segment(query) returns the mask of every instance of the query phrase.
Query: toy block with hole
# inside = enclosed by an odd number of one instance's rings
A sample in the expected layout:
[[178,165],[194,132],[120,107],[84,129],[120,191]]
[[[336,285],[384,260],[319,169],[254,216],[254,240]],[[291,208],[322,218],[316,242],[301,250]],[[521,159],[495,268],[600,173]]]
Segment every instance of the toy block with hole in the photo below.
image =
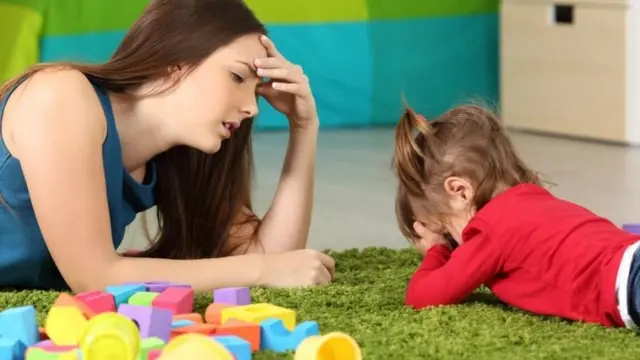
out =
[[175,321],[180,320],[186,320],[190,321],[194,323],[204,323],[202,314],[197,313],[189,313],[185,314],[177,314],[173,316],[173,320]]
[[142,306],[151,306],[153,301],[159,294],[158,292],[141,291],[134,294],[128,299],[128,304]]
[[180,314],[193,313],[194,291],[192,288],[169,287],[152,300],[152,307],[164,308],[170,310],[173,315]]
[[295,329],[296,321],[296,314],[293,310],[267,303],[258,303],[250,305],[239,306],[222,309],[221,314],[221,322],[223,323],[232,318],[243,320],[259,324],[263,321],[272,318],[276,318],[282,320],[286,328],[292,331]]
[[245,340],[239,337],[231,335],[213,335],[212,339],[223,345],[235,358],[235,360],[252,360],[252,350],[250,344]]
[[20,342],[22,347],[25,349],[36,344],[40,340],[37,321],[37,313],[34,306],[24,306],[22,307],[10,308],[0,312],[0,338],[16,339]]
[[222,323],[221,318],[221,313],[223,309],[234,307],[234,305],[218,303],[211,303],[207,308],[205,312],[205,320],[207,323],[219,325]]
[[149,357],[149,353],[154,350],[159,350],[163,349],[166,344],[162,339],[155,337],[151,337],[142,339],[136,360],[147,360]]
[[171,331],[171,339],[172,339],[181,335],[193,333],[205,335],[211,335],[215,333],[217,329],[217,325],[209,324],[196,324],[198,323],[187,326],[174,328]]
[[324,335],[316,335],[308,337],[302,341],[296,349],[294,355],[294,360],[362,360],[361,350],[357,342],[350,336],[341,332],[332,332]]
[[82,301],[67,293],[60,293],[51,307],[64,306],[69,306],[78,308],[82,312],[84,316],[88,319],[96,315],[95,311],[85,303]]
[[57,345],[62,346],[76,346],[80,338],[84,332],[88,323],[87,319],[79,308],[74,306],[54,306],[50,308],[45,321],[45,330],[50,340]]
[[261,350],[269,350],[277,352],[294,351],[303,340],[310,336],[319,335],[319,327],[317,322],[313,321],[306,321],[297,325],[294,331],[286,329],[281,319],[269,319],[261,322]]
[[167,309],[157,308],[127,304],[123,304],[118,307],[118,313],[134,321],[138,326],[141,338],[157,337],[165,342],[169,341],[171,332],[172,316],[171,312]]
[[113,295],[115,301],[116,307],[122,304],[126,304],[131,296],[139,292],[147,291],[147,287],[143,284],[126,284],[124,285],[118,285],[110,286],[106,287],[105,291]]
[[261,346],[261,328],[259,324],[235,319],[231,319],[218,327],[214,335],[227,335],[240,337],[249,343],[252,351],[258,351]]
[[87,292],[80,293],[74,296],[78,300],[83,303],[89,308],[96,314],[107,312],[115,312],[116,310],[115,299],[113,295],[109,293],[98,291],[91,291]]
[[213,292],[213,297],[214,303],[220,303],[234,305],[247,305],[251,304],[251,298],[250,289],[246,287],[236,287],[234,288],[227,288],[215,289]]

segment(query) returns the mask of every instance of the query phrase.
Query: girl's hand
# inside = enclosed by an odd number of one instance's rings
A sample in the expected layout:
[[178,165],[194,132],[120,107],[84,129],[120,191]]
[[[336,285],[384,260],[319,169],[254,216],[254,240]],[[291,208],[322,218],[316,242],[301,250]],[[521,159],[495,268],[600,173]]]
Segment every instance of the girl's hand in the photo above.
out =
[[451,246],[447,240],[443,235],[437,234],[426,228],[421,222],[415,221],[413,224],[414,231],[418,234],[420,238],[416,241],[414,245],[418,252],[424,254],[433,246],[439,244],[443,244],[449,246]]
[[280,54],[271,40],[265,36],[261,36],[261,40],[267,51],[268,57],[255,60],[258,76],[269,78],[269,81],[263,83],[257,88],[257,93],[262,96],[277,110],[284,114],[289,120],[291,126],[298,129],[302,129],[318,126],[318,119],[315,102],[307,77],[300,66],[291,63]]

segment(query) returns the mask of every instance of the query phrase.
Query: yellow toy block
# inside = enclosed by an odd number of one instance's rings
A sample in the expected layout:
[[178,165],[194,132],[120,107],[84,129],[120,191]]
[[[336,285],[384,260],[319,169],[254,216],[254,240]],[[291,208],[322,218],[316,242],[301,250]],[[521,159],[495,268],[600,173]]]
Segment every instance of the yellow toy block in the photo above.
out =
[[109,360],[113,359],[126,360],[135,360],[139,352],[141,339],[138,328],[132,320],[118,313],[101,313],[90,320],[85,332],[80,340],[80,348],[82,352],[84,360]]
[[332,332],[325,335],[316,335],[308,337],[301,342],[296,349],[294,360],[361,360],[362,356],[360,347],[352,337],[342,332]]
[[159,360],[183,360],[191,358],[195,359],[226,360],[233,360],[234,356],[222,345],[203,334],[191,333],[177,336],[167,344],[160,355]]
[[78,350],[72,350],[67,352],[59,354],[56,360],[79,360]]
[[88,321],[80,309],[73,306],[53,306],[49,311],[45,323],[45,331],[47,335],[56,345],[63,346],[77,346],[82,335],[88,325]]
[[256,303],[247,305],[230,307],[221,310],[221,321],[223,324],[230,319],[236,319],[258,324],[265,320],[272,318],[280,319],[288,330],[294,331],[296,326],[296,314],[293,310],[266,303]]

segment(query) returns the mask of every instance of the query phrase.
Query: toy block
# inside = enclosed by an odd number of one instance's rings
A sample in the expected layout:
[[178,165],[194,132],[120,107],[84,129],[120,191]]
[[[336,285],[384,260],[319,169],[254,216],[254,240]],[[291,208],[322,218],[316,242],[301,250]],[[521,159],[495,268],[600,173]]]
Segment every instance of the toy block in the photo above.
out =
[[173,320],[172,324],[171,325],[172,329],[188,326],[190,326],[196,324],[195,322],[188,320],[184,319],[180,319],[178,320]]
[[160,356],[162,352],[162,350],[154,349],[155,350],[151,350],[148,354],[148,356],[146,360],[157,360]]
[[26,350],[24,360],[58,360],[60,356],[60,352],[52,352],[45,349],[32,347]]
[[60,293],[51,307],[64,306],[70,306],[78,308],[82,312],[84,316],[88,319],[95,316],[95,311],[88,306],[87,304],[80,300],[67,293]]
[[209,336],[197,333],[189,333],[178,336],[165,346],[158,360],[183,360],[191,358],[197,359],[234,360],[234,356],[220,343],[212,340]]
[[192,287],[191,285],[183,283],[160,282],[144,282],[145,286],[147,287],[147,291],[152,292],[156,292],[160,293],[165,291],[166,289],[171,288],[176,288],[191,289]]
[[294,351],[305,338],[315,335],[319,335],[319,327],[317,322],[313,321],[308,321],[298,324],[293,332],[286,329],[281,319],[268,319],[261,323],[261,350],[269,350],[279,352]]
[[75,298],[82,302],[96,314],[107,312],[115,312],[116,310],[115,298],[112,294],[104,292],[98,291],[90,291],[75,295]]
[[0,359],[14,360],[18,360],[23,358],[25,349],[24,345],[20,339],[16,337],[0,336]]
[[301,360],[320,359],[327,360],[331,359],[352,360],[362,360],[361,350],[358,344],[353,338],[346,334],[341,332],[332,332],[324,335],[315,335],[308,337],[301,342],[295,351],[294,360]]
[[154,350],[160,350],[165,347],[165,343],[162,339],[154,337],[149,337],[151,338],[146,338],[141,340],[139,351],[136,360],[148,360],[150,352]]
[[77,349],[77,346],[73,345],[71,345],[61,346],[54,343],[53,341],[49,340],[44,340],[37,343],[29,349],[38,348],[45,350],[49,352],[57,353],[71,351],[69,350]]
[[[80,350],[83,358],[87,360],[95,358],[122,359],[134,359],[137,357],[141,342],[140,333],[135,321],[120,313],[102,313],[89,320],[87,327],[79,343]],[[124,303],[122,306],[131,306]]]
[[246,287],[237,287],[235,288],[227,288],[215,289],[213,292],[213,297],[214,303],[221,303],[235,305],[247,305],[251,304],[251,298],[250,289]]
[[252,351],[258,351],[261,347],[261,328],[259,324],[235,319],[231,319],[217,327],[215,334],[220,336],[227,335],[231,335],[239,337],[245,340],[250,344]]
[[151,306],[153,301],[159,294],[160,293],[154,292],[142,291],[144,292],[138,292],[134,294],[129,298],[128,303],[129,304],[133,305],[146,306]]
[[67,352],[58,354],[58,356],[55,360],[81,360],[82,358],[82,353],[78,350],[74,350]]
[[193,313],[194,291],[192,288],[188,288],[170,287],[159,294],[152,302],[153,307],[169,309],[173,315],[180,314]]
[[106,287],[105,291],[113,295],[115,301],[116,307],[120,305],[128,302],[129,298],[138,292],[142,292],[147,291],[146,285],[138,283],[139,284],[132,284],[118,285],[110,286]]
[[126,304],[123,304],[118,307],[118,313],[134,321],[138,325],[141,338],[145,338],[156,337],[161,339],[166,342],[170,339],[172,319],[172,315],[170,311],[166,309]]
[[45,323],[45,329],[48,336],[56,345],[63,346],[76,346],[80,338],[84,332],[88,323],[87,319],[79,308],[74,306],[55,306],[50,308]]
[[44,340],[48,340],[49,338],[45,331],[44,327],[39,327],[38,329],[39,335],[39,339]]
[[178,327],[171,330],[171,338],[174,338],[184,334],[192,333],[196,333],[204,335],[210,335],[215,333],[218,325],[208,324],[196,324],[191,325],[182,327]]
[[636,235],[640,234],[640,224],[623,224],[622,227],[622,229],[632,234]]
[[252,360],[252,352],[250,344],[245,340],[239,337],[231,335],[219,336],[215,335],[211,337],[216,341],[223,345],[235,358],[235,360]]
[[180,320],[188,320],[194,323],[204,323],[202,314],[196,313],[189,313],[187,314],[177,314],[173,316],[173,320],[175,321]]
[[5,337],[15,339],[21,342],[23,347],[26,348],[36,344],[40,340],[39,336],[38,325],[36,315],[37,313],[33,305],[6,309],[0,313],[0,338]]
[[247,305],[223,309],[221,312],[221,320],[223,324],[229,319],[233,318],[247,321],[259,324],[263,321],[272,318],[277,318],[282,320],[286,328],[292,331],[295,329],[296,319],[295,311],[267,303],[259,303],[255,304]]
[[221,313],[223,309],[234,307],[234,305],[218,303],[211,303],[207,308],[205,312],[205,319],[206,323],[215,324],[219,325],[222,323],[221,318]]

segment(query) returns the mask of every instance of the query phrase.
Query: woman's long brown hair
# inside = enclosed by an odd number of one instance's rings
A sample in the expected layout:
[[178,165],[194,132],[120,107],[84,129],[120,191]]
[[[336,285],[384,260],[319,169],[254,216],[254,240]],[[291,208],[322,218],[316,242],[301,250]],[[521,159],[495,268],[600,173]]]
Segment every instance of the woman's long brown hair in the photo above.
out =
[[[153,158],[157,171],[156,201],[159,230],[150,247],[138,256],[186,259],[223,256],[244,245],[242,241],[232,244],[227,241],[230,230],[243,206],[251,210],[251,184],[253,164],[251,140],[252,120],[244,121],[232,139],[225,142],[216,154],[207,154],[189,147],[175,147]],[[242,0],[152,0],[149,5],[128,32],[110,60],[103,64],[58,63],[37,65],[0,87],[0,99],[22,80],[43,69],[55,67],[71,68],[81,72],[94,82],[111,92],[133,97],[130,91],[150,81],[167,78],[170,69],[180,66],[193,69],[219,48],[230,43],[240,36],[256,33],[265,34],[266,30]],[[258,223],[255,217],[246,219],[251,227]]]

